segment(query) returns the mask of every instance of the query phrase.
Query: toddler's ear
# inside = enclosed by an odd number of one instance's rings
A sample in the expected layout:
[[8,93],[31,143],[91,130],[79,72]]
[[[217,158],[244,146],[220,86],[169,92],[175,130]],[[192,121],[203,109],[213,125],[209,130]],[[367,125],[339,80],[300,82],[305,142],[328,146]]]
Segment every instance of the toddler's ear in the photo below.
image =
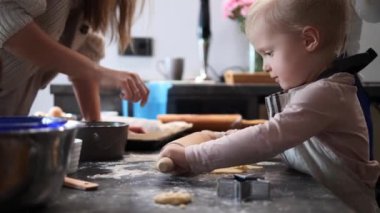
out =
[[320,43],[320,37],[319,30],[315,28],[310,26],[307,26],[302,30],[302,34],[304,46],[306,51],[311,52],[315,51],[319,45]]

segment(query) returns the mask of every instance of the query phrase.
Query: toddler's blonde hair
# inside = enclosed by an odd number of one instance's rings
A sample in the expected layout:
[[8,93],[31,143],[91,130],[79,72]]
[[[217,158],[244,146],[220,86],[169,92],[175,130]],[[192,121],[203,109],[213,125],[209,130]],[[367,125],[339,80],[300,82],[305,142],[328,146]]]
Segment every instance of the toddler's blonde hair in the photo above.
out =
[[349,19],[349,0],[255,0],[247,16],[246,21],[245,29],[248,39],[252,38],[252,32],[255,27],[255,22],[262,17],[266,23],[270,24],[271,28],[277,30],[281,30],[287,32],[301,32],[305,26],[311,26],[317,28],[320,34],[320,38],[321,48],[326,48],[330,51],[333,51],[339,55],[344,45],[347,27],[347,23]]

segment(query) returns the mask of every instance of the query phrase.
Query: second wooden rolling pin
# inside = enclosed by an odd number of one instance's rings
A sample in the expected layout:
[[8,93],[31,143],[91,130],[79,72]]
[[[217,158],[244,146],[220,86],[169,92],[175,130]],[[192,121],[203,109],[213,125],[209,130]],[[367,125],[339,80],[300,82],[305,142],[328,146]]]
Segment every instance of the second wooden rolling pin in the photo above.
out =
[[163,123],[166,123],[176,121],[184,121],[193,124],[192,132],[195,132],[204,130],[221,131],[227,131],[231,129],[239,129],[263,123],[267,120],[260,119],[246,120],[241,118],[243,117],[239,114],[163,114],[157,116],[157,119]]

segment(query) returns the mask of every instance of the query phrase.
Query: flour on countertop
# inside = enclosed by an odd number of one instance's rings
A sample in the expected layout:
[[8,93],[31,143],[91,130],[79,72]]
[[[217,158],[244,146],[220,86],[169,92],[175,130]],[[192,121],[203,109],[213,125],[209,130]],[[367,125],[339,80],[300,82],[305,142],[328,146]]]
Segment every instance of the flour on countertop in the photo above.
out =
[[133,177],[138,176],[149,174],[153,174],[156,172],[151,171],[133,170],[123,170],[121,171],[113,172],[105,174],[97,174],[92,176],[88,176],[88,178],[93,179],[103,178],[120,179],[124,176],[129,176]]
[[[98,174],[92,175],[87,177],[91,179],[105,178],[116,179],[122,179],[122,177],[133,177],[146,175],[161,174],[155,169],[151,169],[154,167],[154,163],[158,156],[159,155],[154,155],[134,154],[132,155],[130,154],[125,156],[123,160],[116,163],[100,163],[100,169],[110,171],[107,173]],[[132,164],[135,162],[144,162],[141,168],[136,168],[136,165]]]
[[132,162],[149,161],[156,162],[159,157],[158,153],[156,154],[128,154],[124,159],[125,162]]

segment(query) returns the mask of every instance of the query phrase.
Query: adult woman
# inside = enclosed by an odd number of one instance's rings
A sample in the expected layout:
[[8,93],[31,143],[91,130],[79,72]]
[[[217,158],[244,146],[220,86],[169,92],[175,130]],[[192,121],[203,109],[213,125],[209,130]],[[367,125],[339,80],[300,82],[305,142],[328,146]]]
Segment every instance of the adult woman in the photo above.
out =
[[102,57],[104,52],[103,43],[99,33],[111,29],[112,34],[117,36],[121,49],[126,48],[130,39],[130,30],[136,6],[136,0],[24,0],[0,0],[0,54],[3,64],[0,98],[0,115],[24,115],[28,113],[39,88],[43,87],[58,73],[66,74],[72,82],[83,116],[86,120],[95,121],[100,119],[100,103],[99,92],[100,86],[116,87],[121,89],[124,98],[135,102],[140,101],[144,106],[149,92],[138,75],[130,72],[124,72],[110,69],[100,66],[96,62]]

